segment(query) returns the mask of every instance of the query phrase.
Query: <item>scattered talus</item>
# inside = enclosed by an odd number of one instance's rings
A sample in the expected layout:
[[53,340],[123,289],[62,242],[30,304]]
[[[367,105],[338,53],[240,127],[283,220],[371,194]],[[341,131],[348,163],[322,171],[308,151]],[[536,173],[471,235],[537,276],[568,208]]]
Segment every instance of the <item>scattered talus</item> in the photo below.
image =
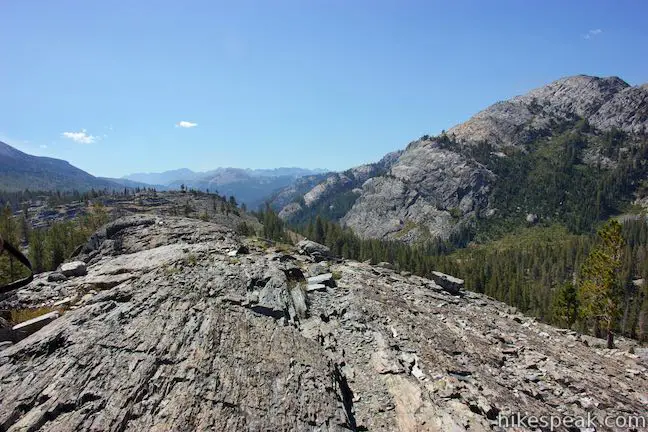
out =
[[592,339],[542,325],[485,296],[470,293],[454,297],[429,280],[351,261],[329,264],[338,286],[308,292],[303,274],[326,270],[325,263],[314,264],[309,256],[266,250],[246,239],[249,254],[234,233],[220,226],[194,220],[145,216],[122,219],[98,234],[79,257],[88,263],[87,275],[51,284],[44,275],[16,295],[3,301],[3,305],[25,306],[92,291],[61,317],[35,334],[0,352],[0,430],[134,430],[320,430],[403,430],[470,431],[497,430],[497,416],[514,412],[545,415],[594,413],[598,417],[642,414],[648,402],[645,358],[624,350],[608,350],[592,344]]

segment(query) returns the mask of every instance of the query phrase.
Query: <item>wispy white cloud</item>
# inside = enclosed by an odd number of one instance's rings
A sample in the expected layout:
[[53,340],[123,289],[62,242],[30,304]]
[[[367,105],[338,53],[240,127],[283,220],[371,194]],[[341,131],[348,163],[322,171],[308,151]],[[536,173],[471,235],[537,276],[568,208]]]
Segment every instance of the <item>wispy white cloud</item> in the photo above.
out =
[[585,34],[583,36],[584,39],[590,39],[599,35],[603,32],[602,29],[598,28],[600,29],[594,29],[590,30]]
[[91,144],[97,141],[99,139],[92,135],[88,134],[86,130],[84,128],[79,132],[62,132],[62,136],[71,140],[77,143],[84,144]]
[[47,149],[48,147],[49,146],[45,144],[41,144],[39,147],[42,149]]
[[197,123],[192,122],[188,121],[181,121],[177,123],[176,123],[175,127],[188,128],[192,128],[197,126]]

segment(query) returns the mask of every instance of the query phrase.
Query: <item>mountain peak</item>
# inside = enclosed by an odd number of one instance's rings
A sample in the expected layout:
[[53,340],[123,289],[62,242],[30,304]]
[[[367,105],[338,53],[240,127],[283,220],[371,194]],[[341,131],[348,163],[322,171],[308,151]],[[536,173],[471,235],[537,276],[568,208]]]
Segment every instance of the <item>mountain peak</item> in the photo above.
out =
[[[627,131],[635,131],[643,125],[638,125],[634,116],[629,116],[627,111],[646,110],[646,104],[641,99],[629,104],[616,104],[616,98],[626,90],[631,88],[627,82],[615,76],[604,78],[586,75],[576,75],[562,78],[524,94],[503,102],[499,102],[481,111],[464,123],[451,128],[448,132],[461,142],[475,142],[486,141],[499,146],[517,145],[529,137],[534,135],[534,131],[545,131],[550,129],[552,124],[556,122],[572,121],[577,118],[585,118],[589,123],[604,129],[616,128]],[[614,110],[609,110],[608,104],[614,104]],[[606,113],[603,118],[599,113]]]

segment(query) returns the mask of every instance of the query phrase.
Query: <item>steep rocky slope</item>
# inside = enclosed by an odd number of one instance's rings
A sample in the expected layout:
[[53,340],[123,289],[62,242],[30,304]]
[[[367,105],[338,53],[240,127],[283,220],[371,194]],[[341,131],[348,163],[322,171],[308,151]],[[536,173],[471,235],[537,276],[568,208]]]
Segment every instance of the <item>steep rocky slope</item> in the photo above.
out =
[[[356,183],[357,200],[338,218],[362,237],[387,238],[413,241],[439,236],[445,238],[473,224],[476,218],[487,219],[501,209],[501,202],[494,202],[493,193],[498,185],[512,190],[519,179],[511,179],[507,170],[495,171],[492,166],[505,164],[515,154],[529,154],[548,145],[563,132],[577,129],[590,141],[579,152],[578,157],[587,167],[613,169],[622,155],[627,155],[640,146],[648,130],[648,89],[647,85],[632,87],[617,77],[601,78],[581,75],[562,79],[518,97],[492,105],[439,137],[424,137],[412,143],[382,172],[371,174],[362,185]],[[303,195],[306,206],[312,208],[319,206],[319,190],[329,190],[326,203],[345,191],[330,181],[330,177]],[[623,142],[613,155],[600,148],[605,132],[618,131],[624,134]],[[303,206],[293,204],[282,211],[281,216],[287,219],[300,217]],[[520,208],[520,220],[524,220],[526,213],[540,210]],[[561,209],[545,209],[549,217]],[[593,173],[600,177],[605,174]]]
[[[223,226],[189,219],[141,215],[118,220],[96,234],[76,258],[87,262],[87,274],[54,283],[47,273],[19,292],[1,301],[2,308],[36,306],[62,300],[70,307],[62,316],[29,337],[0,351],[0,430],[300,430],[469,431],[500,430],[497,418],[518,412],[534,415],[585,415],[626,417],[644,413],[648,398],[645,349],[630,353],[625,341],[618,350],[604,350],[599,341],[543,325],[487,297],[471,293],[455,297],[431,281],[352,261],[315,262],[311,256],[277,250],[251,240],[241,239]],[[329,271],[334,275],[321,275],[314,285],[303,278]],[[613,430],[602,425],[596,430]]]
[[364,237],[380,238],[395,237],[404,241],[412,241],[423,238],[438,237],[447,238],[457,224],[459,216],[467,218],[488,205],[488,198],[494,176],[488,169],[459,153],[442,147],[432,140],[421,140],[411,144],[394,164],[388,174],[372,178],[363,184],[361,194],[349,212],[342,218],[342,222]]
[[[385,174],[401,154],[401,150],[386,155],[376,163],[361,165],[339,173],[332,172],[315,176],[309,176],[298,180],[291,186],[280,190],[271,198],[270,202],[272,206],[280,209],[280,217],[287,219],[298,217],[305,219],[314,214],[320,214],[324,211],[330,211],[334,214],[343,215],[361,192],[361,187],[368,179]],[[347,194],[347,199],[341,201],[340,196]]]

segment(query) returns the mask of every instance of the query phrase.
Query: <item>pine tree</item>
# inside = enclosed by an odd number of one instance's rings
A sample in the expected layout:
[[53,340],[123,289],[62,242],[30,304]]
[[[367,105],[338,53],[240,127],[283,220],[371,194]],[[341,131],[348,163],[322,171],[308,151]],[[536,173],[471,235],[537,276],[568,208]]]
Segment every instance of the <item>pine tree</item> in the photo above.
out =
[[[11,243],[16,248],[20,247],[21,229],[19,224],[13,216],[13,212],[11,206],[7,204],[0,213],[0,234],[5,242]],[[0,251],[0,284],[4,284],[18,279],[24,276],[27,269],[21,265],[11,256]]]
[[578,296],[578,289],[572,282],[565,282],[554,299],[553,314],[554,322],[560,322],[565,323],[569,329],[575,324],[579,316],[580,310],[580,302]]
[[622,266],[622,256],[625,242],[622,236],[620,223],[615,220],[610,220],[598,231],[599,243],[589,254],[581,270],[581,279],[579,289],[579,294],[585,316],[593,320],[595,327],[595,334],[599,332],[599,326],[601,322],[606,326],[608,348],[614,348],[613,332],[616,319],[618,314],[620,283],[619,273]]
[[29,257],[32,264],[33,269],[34,273],[39,273],[45,270],[45,236],[41,230],[31,230],[29,238]]
[[320,216],[317,216],[315,224],[314,235],[314,241],[318,243],[324,243],[325,239],[325,232],[323,222]]

